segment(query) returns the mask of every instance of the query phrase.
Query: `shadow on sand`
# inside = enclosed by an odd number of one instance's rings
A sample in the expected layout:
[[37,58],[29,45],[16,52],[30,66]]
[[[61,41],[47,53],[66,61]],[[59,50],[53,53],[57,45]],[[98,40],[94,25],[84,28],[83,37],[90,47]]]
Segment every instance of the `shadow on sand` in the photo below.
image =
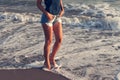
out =
[[5,80],[70,80],[61,75],[50,72],[45,71],[38,69],[14,69],[12,70],[0,70],[0,79]]

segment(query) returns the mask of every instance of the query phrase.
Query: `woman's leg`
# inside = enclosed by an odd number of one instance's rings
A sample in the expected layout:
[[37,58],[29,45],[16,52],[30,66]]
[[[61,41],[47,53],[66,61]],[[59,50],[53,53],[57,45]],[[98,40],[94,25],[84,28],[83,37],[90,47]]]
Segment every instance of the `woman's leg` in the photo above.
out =
[[52,41],[52,37],[53,27],[50,27],[45,24],[42,24],[43,30],[44,30],[45,40],[44,51],[44,55],[45,59],[44,66],[45,64],[47,68],[50,69],[51,68],[50,63],[50,59],[49,61],[50,57],[49,59],[50,53],[50,46]]
[[50,56],[50,61],[52,65],[53,63],[54,67],[56,63],[55,64],[55,59],[54,59],[57,52],[60,47],[62,41],[63,35],[62,28],[62,24],[60,22],[56,22],[53,26],[53,29],[55,36],[56,41],[53,47],[53,48],[52,52]]

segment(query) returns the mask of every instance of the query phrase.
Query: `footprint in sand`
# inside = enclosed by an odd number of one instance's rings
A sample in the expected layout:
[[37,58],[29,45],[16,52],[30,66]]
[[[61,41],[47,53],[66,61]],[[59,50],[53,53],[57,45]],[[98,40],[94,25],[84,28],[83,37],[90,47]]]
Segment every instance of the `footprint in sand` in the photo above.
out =
[[118,56],[114,56],[113,59],[119,59],[120,57]]
[[90,80],[100,80],[101,75],[99,75],[91,74],[90,76],[89,74]]
[[116,61],[116,65],[120,65],[120,61]]
[[118,72],[115,76],[115,80],[120,80],[120,72]]
[[99,56],[98,54],[99,58],[106,58],[112,55],[106,54],[99,54]]

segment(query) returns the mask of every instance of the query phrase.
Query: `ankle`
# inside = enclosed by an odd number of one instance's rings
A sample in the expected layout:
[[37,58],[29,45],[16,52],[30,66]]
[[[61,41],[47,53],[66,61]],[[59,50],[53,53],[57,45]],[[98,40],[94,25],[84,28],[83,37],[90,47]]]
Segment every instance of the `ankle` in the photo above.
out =
[[51,68],[50,62],[49,64],[45,63],[44,62],[44,66],[50,70]]

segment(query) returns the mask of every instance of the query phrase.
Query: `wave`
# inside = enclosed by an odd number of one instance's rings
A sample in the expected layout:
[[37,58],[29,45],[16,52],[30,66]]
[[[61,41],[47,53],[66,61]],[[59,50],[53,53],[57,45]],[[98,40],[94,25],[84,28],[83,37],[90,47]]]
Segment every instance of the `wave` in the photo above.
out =
[[[120,11],[115,8],[111,7],[110,5],[106,3],[102,4],[91,5],[81,4],[76,4],[70,3],[72,4],[66,4],[64,5],[65,9],[65,13],[63,17],[62,16],[63,24],[64,25],[66,25],[72,27],[70,26],[77,27],[93,29],[108,30],[116,30],[120,29]],[[0,22],[4,21],[19,22],[26,23],[30,23],[39,22],[40,20],[41,15],[40,14],[30,13],[22,13],[6,12],[1,12],[0,15]]]
[[4,21],[19,22],[37,22],[40,18],[40,16],[36,14],[32,13],[21,13],[7,12],[1,12],[0,15],[0,20],[1,22]]

